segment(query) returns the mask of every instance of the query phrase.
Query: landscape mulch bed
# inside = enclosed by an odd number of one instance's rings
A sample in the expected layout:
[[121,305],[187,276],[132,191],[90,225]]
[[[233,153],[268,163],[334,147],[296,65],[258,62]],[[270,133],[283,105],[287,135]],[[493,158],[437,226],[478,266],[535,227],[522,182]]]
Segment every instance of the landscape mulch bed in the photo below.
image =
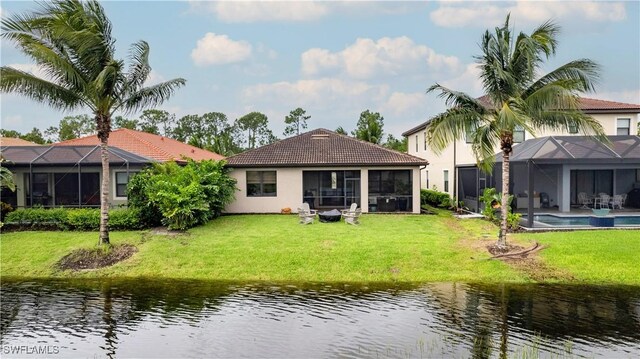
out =
[[129,258],[139,250],[135,246],[128,244],[122,244],[120,245],[115,245],[109,248],[102,248],[80,249],[74,251],[64,257],[57,263],[57,267],[62,270],[75,270],[96,269],[110,266]]
[[538,252],[545,248],[544,246],[534,243],[533,247],[527,248],[515,245],[508,245],[505,247],[499,247],[494,244],[487,246],[487,250],[494,256],[490,259],[497,259],[503,261],[518,270],[525,273],[535,281],[542,281],[553,280],[570,281],[575,279],[571,274],[555,268],[551,268],[537,257]]

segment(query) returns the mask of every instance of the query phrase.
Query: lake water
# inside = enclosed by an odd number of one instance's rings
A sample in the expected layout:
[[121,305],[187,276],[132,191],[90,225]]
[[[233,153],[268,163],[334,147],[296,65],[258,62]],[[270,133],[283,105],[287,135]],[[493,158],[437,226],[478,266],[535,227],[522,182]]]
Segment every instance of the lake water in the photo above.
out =
[[31,352],[39,350],[53,357],[396,357],[459,357],[640,357],[640,287],[561,286],[557,285],[482,285],[451,283],[388,286],[335,284],[281,285],[180,281],[14,281],[3,279],[1,287],[1,316],[0,343],[3,357],[37,357]]

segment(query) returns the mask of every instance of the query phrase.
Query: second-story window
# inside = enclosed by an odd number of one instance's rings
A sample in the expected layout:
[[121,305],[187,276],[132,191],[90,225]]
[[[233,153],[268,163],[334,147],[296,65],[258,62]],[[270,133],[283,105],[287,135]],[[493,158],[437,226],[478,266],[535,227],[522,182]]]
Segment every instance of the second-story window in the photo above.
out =
[[426,152],[428,144],[427,143],[427,133],[425,130],[424,135],[424,149]]
[[617,126],[616,135],[630,135],[630,118],[618,118],[617,121]]
[[419,147],[419,139],[418,141],[419,136],[417,134],[415,137],[415,151],[417,154]]
[[524,142],[525,135],[524,128],[521,126],[515,126],[513,133],[513,142],[515,143],[519,143]]

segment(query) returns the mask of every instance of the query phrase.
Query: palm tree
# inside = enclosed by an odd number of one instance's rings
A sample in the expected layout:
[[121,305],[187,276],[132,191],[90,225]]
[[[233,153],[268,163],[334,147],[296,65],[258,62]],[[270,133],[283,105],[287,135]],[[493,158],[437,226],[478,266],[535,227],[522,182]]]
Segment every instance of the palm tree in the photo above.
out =
[[486,31],[482,37],[481,46],[482,55],[476,57],[481,73],[480,77],[486,95],[479,100],[464,93],[452,90],[438,84],[431,86],[426,92],[437,92],[439,97],[444,99],[449,109],[433,118],[427,126],[427,140],[434,152],[439,154],[452,143],[467,135],[472,135],[472,149],[480,167],[487,172],[493,166],[496,147],[502,152],[502,178],[503,188],[501,202],[502,219],[498,243],[499,247],[506,248],[506,240],[509,188],[509,160],[512,150],[514,129],[522,129],[534,135],[538,131],[576,129],[582,133],[606,140],[602,126],[594,119],[579,110],[579,94],[592,91],[599,76],[599,66],[588,58],[572,61],[541,76],[541,67],[545,60],[555,54],[559,27],[549,20],[528,35],[521,32],[516,38],[509,28],[509,15],[503,26],[496,28],[494,33]]
[[109,168],[108,140],[111,129],[111,117],[117,111],[128,113],[159,105],[171,96],[177,88],[185,85],[186,80],[178,78],[147,87],[143,86],[151,70],[148,62],[149,46],[145,41],[139,41],[130,46],[130,67],[126,70],[124,61],[115,58],[115,41],[111,34],[112,25],[99,2],[95,0],[84,2],[77,0],[61,0],[52,2],[42,3],[40,11],[2,19],[2,37],[15,43],[24,54],[33,59],[46,75],[42,77],[6,66],[0,67],[0,91],[20,94],[60,110],[73,110],[86,107],[93,112],[98,137],[101,143],[101,158],[102,166],[100,243],[109,245],[108,218]]

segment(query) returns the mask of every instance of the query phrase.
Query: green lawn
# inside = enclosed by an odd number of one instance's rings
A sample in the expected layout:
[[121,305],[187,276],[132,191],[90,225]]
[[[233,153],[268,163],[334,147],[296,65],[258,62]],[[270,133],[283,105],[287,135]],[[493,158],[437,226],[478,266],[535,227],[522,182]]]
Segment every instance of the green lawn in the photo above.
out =
[[[112,243],[132,243],[140,249],[133,257],[110,268],[78,272],[54,270],[54,263],[75,248],[95,246],[98,236],[96,232],[24,232],[4,233],[0,242],[0,276],[5,277],[71,277],[94,278],[107,277],[130,278],[141,277],[249,281],[300,282],[387,282],[391,281],[414,282],[452,281],[475,282],[530,282],[530,277],[497,260],[484,260],[490,256],[482,248],[496,239],[497,228],[483,220],[456,220],[446,213],[435,215],[363,215],[361,225],[357,227],[342,223],[298,225],[296,215],[249,215],[225,216],[177,237],[153,236],[146,232],[112,232]],[[522,244],[535,239],[550,246],[541,253],[549,266],[571,272],[579,281],[640,284],[640,266],[636,255],[640,249],[640,231],[519,234],[513,238]]]

